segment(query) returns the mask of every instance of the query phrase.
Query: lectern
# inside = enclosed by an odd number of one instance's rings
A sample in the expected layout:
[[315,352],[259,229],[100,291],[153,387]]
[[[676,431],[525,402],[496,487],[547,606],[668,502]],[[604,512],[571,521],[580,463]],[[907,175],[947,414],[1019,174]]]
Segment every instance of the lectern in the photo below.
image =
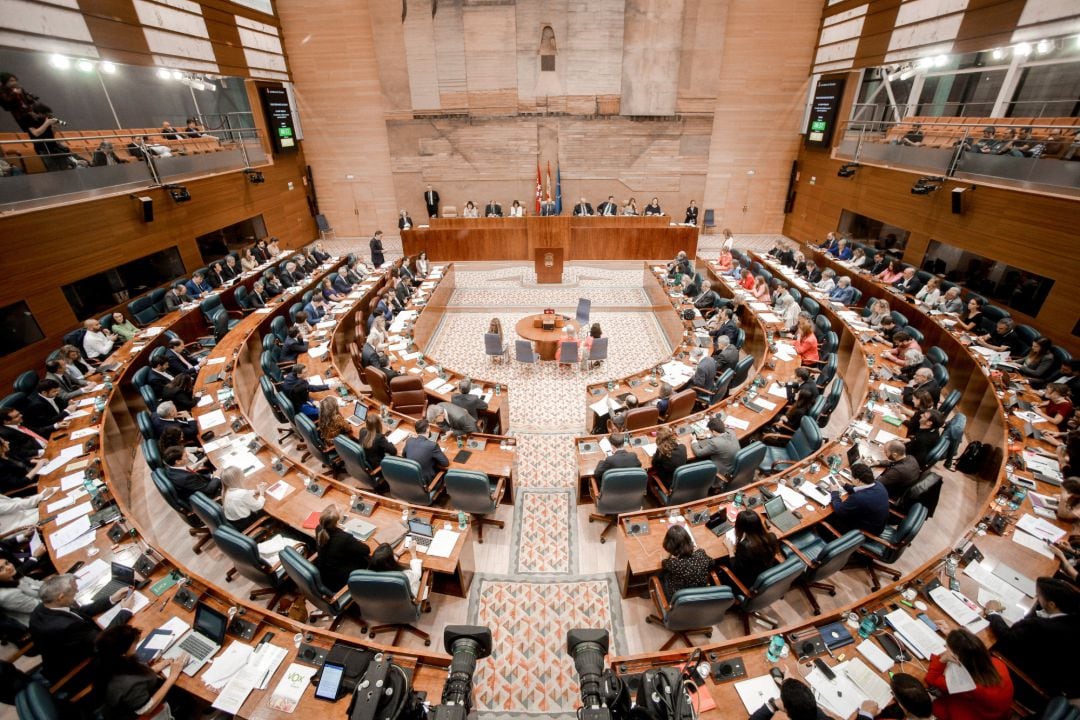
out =
[[548,247],[544,248],[535,248],[534,253],[534,266],[538,284],[557,284],[562,282],[562,278],[564,259],[564,249],[557,247]]

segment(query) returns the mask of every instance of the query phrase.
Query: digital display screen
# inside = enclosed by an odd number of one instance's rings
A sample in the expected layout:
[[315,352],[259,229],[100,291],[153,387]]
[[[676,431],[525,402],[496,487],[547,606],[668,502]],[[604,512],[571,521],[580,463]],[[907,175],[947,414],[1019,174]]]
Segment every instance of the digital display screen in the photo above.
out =
[[845,82],[844,76],[825,76],[819,80],[814,93],[806,136],[806,145],[817,147],[830,147],[840,103],[842,102]]
[[275,153],[295,149],[296,145],[294,124],[287,93],[283,86],[266,86],[258,88]]
[[319,699],[333,701],[337,700],[340,685],[343,673],[343,666],[326,663],[323,667],[319,683],[314,696]]

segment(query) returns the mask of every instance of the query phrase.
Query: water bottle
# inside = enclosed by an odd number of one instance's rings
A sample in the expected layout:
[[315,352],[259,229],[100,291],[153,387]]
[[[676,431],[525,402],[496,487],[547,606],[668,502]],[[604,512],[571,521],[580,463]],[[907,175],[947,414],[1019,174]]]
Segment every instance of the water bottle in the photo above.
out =
[[401,519],[404,526],[408,527],[409,511],[407,507],[402,509]]
[[774,663],[778,662],[781,658],[786,645],[782,636],[780,635],[774,635],[771,639],[766,654],[766,658],[769,662]]
[[467,529],[468,523],[466,514],[462,511],[458,511],[458,525],[460,530],[464,530]]
[[501,385],[497,384],[496,383],[494,390],[496,396],[500,396],[501,394]]

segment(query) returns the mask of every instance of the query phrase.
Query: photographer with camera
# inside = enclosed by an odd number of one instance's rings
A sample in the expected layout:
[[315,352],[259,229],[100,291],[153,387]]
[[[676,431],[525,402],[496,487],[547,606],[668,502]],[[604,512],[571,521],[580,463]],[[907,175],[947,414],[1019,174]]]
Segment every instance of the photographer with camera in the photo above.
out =
[[56,139],[53,127],[66,125],[66,123],[55,116],[51,108],[38,101],[21,120],[20,125],[34,142],[35,151],[40,157],[47,171],[53,171],[89,167],[89,161],[71,152],[69,147]]

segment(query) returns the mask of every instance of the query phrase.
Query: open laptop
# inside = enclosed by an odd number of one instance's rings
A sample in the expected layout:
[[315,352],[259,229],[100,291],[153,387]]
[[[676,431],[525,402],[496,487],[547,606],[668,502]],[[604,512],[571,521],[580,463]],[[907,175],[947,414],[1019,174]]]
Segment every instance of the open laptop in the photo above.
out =
[[408,522],[409,529],[407,536],[411,538],[418,548],[423,548],[425,550],[429,547],[433,539],[434,531],[433,527],[428,521],[421,519],[410,518]]
[[133,567],[129,567],[117,562],[111,562],[111,576],[108,582],[94,593],[92,600],[97,601],[110,596],[115,592],[122,589],[136,586],[135,571]]
[[1000,578],[1013,587],[1030,597],[1035,597],[1036,591],[1036,585],[1035,580],[1015,570],[1009,566],[1001,563],[998,563],[991,573]]
[[847,459],[849,467],[861,462],[863,457],[862,451],[859,443],[853,443],[851,447],[847,451]]
[[363,402],[356,402],[354,407],[353,414],[346,420],[350,423],[359,426],[363,426],[368,412],[368,408]]
[[167,651],[163,657],[167,659],[179,656],[181,652],[187,652],[191,658],[182,672],[190,676],[196,675],[210,658],[214,656],[223,645],[228,625],[228,618],[226,614],[219,612],[201,602],[196,606],[194,625],[182,638]]
[[770,522],[782,532],[787,532],[799,524],[799,520],[793,516],[786,506],[782,496],[778,495],[770,499],[765,503],[765,510]]

